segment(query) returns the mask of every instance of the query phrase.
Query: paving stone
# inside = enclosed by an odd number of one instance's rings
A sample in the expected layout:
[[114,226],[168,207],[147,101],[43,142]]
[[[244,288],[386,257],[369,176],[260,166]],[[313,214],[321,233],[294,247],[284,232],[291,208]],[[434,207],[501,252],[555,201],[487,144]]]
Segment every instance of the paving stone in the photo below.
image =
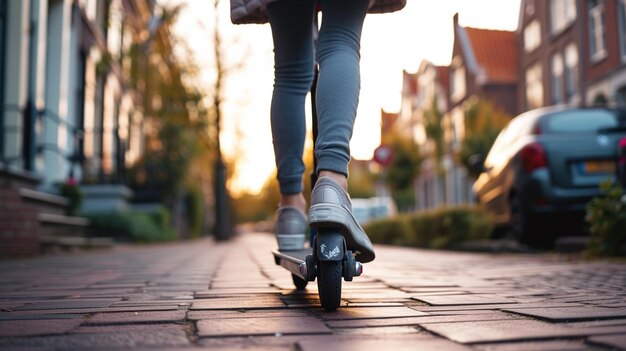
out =
[[345,299],[347,303],[358,304],[363,304],[386,303],[399,303],[403,305],[416,301],[411,299],[403,298],[384,298],[378,299],[371,297],[373,298],[355,298]]
[[4,312],[8,312],[12,311],[21,306],[22,306],[27,302],[17,301],[0,301],[0,313]]
[[[428,314],[432,316],[444,316],[467,315],[476,315],[485,314],[498,313],[493,310],[485,309],[473,309],[469,310],[441,310],[443,311],[435,310],[428,310]],[[418,306],[414,308],[421,311],[422,307]]]
[[144,283],[97,283],[86,287],[89,289],[108,289],[119,288],[132,289],[145,287],[147,285]]
[[536,339],[540,339],[566,337],[577,337],[618,333],[626,333],[626,326],[613,326],[597,328],[571,328],[556,324],[532,320],[511,320],[507,321],[478,321],[451,323],[440,323],[424,324],[420,326],[432,332],[445,337],[451,340],[463,343],[478,343],[493,342],[516,341],[526,341]]
[[373,290],[386,289],[391,288],[387,285],[382,283],[376,282],[364,282],[359,278],[355,278],[354,282],[347,283],[342,285],[342,291],[365,290]]
[[425,293],[423,294],[430,293],[458,293],[456,294],[464,293],[468,293],[465,291],[461,291],[461,290],[448,287],[399,287],[400,290],[412,293]]
[[118,307],[94,308],[85,308],[63,309],[39,310],[31,310],[15,311],[10,313],[27,315],[31,314],[33,315],[50,314],[83,314],[88,313],[111,312],[124,312],[147,311],[157,311],[178,310],[178,307],[170,305],[165,306],[140,306]]
[[346,320],[361,319],[384,318],[412,317],[419,316],[424,316],[429,314],[423,312],[417,311],[407,307],[404,306],[400,307],[387,307],[383,308],[377,307],[358,307],[341,309],[331,312],[320,312],[321,318],[325,320]]
[[56,319],[54,320],[63,319],[72,319],[81,318],[84,316],[81,314],[36,314],[28,313],[28,314],[17,312],[10,313],[0,313],[0,321],[19,320],[41,320]]
[[495,295],[480,295],[465,294],[461,295],[453,295],[431,296],[425,296],[413,297],[413,299],[425,302],[433,306],[467,305],[471,305],[490,304],[488,305],[499,304],[516,303],[516,301],[511,299]]
[[467,295],[471,293],[467,291],[452,291],[430,292],[425,292],[423,293],[419,292],[417,293],[406,290],[407,292],[411,293],[412,297],[412,299],[418,299],[421,297],[437,296],[456,295]]
[[261,324],[257,318],[234,318],[201,320],[197,321],[198,335],[202,337],[258,335],[277,335],[300,334],[312,334],[329,333],[331,332],[319,319],[312,317],[280,317],[280,318],[266,319]]
[[31,336],[42,335],[63,334],[79,326],[82,322],[82,318],[74,318],[72,319],[57,319],[35,320],[14,320],[8,321],[4,320],[0,321],[0,337],[10,337]]
[[461,311],[482,310],[486,309],[490,310],[516,308],[548,308],[571,307],[579,307],[584,305],[572,303],[517,303],[515,304],[486,304],[464,305],[428,306],[408,306],[410,307],[424,312],[431,313],[438,311]]
[[342,298],[348,300],[356,301],[357,300],[374,300],[385,301],[401,299],[410,299],[415,295],[413,294],[398,290],[380,289],[381,290],[367,291],[361,291],[357,290],[349,291],[342,291]]
[[598,307],[570,307],[568,308],[528,308],[522,309],[518,308],[504,309],[506,311],[519,314],[547,320],[555,322],[576,321],[594,320],[616,318],[622,318],[626,317],[626,308],[613,309]]
[[213,289],[205,291],[198,291],[194,293],[194,298],[204,298],[227,297],[231,297],[240,295],[257,294],[282,294],[281,290],[274,288],[231,288]]
[[342,320],[331,320],[326,323],[329,327],[336,328],[364,328],[371,327],[394,326],[414,326],[432,323],[452,323],[472,321],[508,320],[523,318],[521,317],[517,318],[512,315],[500,312],[489,312],[491,313],[467,315],[439,316],[430,316],[410,317],[398,318],[376,319]]
[[63,300],[47,301],[39,302],[35,302],[16,308],[15,311],[32,310],[41,310],[64,309],[73,309],[96,308],[105,308],[116,302],[121,300],[119,299],[93,299],[95,300],[87,299],[67,299]]
[[213,319],[238,318],[265,318],[296,317],[309,317],[311,313],[301,310],[279,309],[281,310],[242,310],[234,311],[212,310],[203,310],[189,311],[186,316],[186,319],[191,320]]
[[3,348],[18,348],[35,347],[48,348],[56,350],[89,350],[98,349],[102,350],[121,349],[126,349],[142,347],[151,347],[152,350],[156,347],[178,347],[191,346],[186,334],[183,330],[166,330],[166,331],[144,332],[146,331],[136,332],[98,333],[90,334],[84,333],[54,336],[39,336],[15,338],[0,340],[0,346]]
[[73,334],[90,334],[113,333],[143,332],[153,333],[170,332],[174,332],[185,331],[186,325],[180,324],[113,324],[111,325],[82,325],[70,332]]
[[473,347],[481,351],[589,351],[590,347],[581,341],[542,341],[538,342],[526,342],[506,343],[486,344],[482,345],[478,344]]
[[434,279],[428,278],[419,279],[412,277],[408,277],[404,279],[382,279],[385,283],[392,287],[399,288],[415,287],[416,288],[451,288],[458,287],[458,285],[454,283],[450,283],[445,281],[439,281]]
[[190,306],[193,301],[192,297],[191,299],[181,299],[161,300],[139,301],[123,301],[112,304],[110,307],[140,307],[163,306],[167,306],[186,307]]
[[190,308],[192,310],[228,309],[256,309],[281,308],[279,307],[287,308],[287,305],[281,301],[278,297],[255,297],[253,298],[218,298],[194,300]]
[[351,302],[347,301],[347,307],[394,307],[405,306],[405,304],[397,302]]
[[252,288],[266,288],[270,287],[270,282],[258,282],[254,283],[250,282],[237,280],[238,281],[226,282],[212,282],[209,289],[228,289],[245,288],[243,289]]
[[398,334],[416,334],[421,332],[416,327],[412,326],[393,326],[389,327],[381,327],[359,328],[333,329],[333,334],[344,335],[374,335],[379,336],[392,337]]
[[596,336],[589,338],[588,341],[592,344],[605,346],[620,350],[626,350],[626,334],[622,334],[620,335],[616,335]]
[[237,337],[217,338],[213,337],[209,338],[199,338],[195,343],[210,350],[220,350],[229,351],[233,350],[237,351],[241,350],[250,351],[262,351],[269,350],[274,351],[278,350],[283,351],[288,351],[299,350],[298,343],[309,338],[318,337],[317,335],[271,335],[273,336]]
[[119,324],[144,323],[158,323],[184,321],[187,310],[176,310],[174,311],[155,311],[133,312],[101,313],[96,314],[85,321],[84,325],[96,325]]
[[462,351],[472,350],[471,348],[451,342],[447,340],[427,335],[415,334],[402,334],[396,335],[392,338],[387,337],[379,338],[366,338],[362,336],[346,335],[336,335],[329,337],[309,338],[298,343],[301,351],[309,351],[330,350],[337,351],[368,350],[392,350],[396,351],[433,350]]
[[589,327],[613,326],[622,325],[626,325],[626,319],[606,319],[602,320],[584,321],[580,322],[560,323],[563,325],[570,327],[580,328]]

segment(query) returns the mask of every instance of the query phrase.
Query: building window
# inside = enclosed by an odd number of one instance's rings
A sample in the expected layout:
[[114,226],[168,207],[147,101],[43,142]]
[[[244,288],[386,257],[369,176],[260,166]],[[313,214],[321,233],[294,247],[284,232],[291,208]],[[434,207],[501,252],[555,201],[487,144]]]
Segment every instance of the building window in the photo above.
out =
[[457,102],[463,98],[466,94],[466,90],[465,69],[462,64],[462,60],[460,57],[456,57],[453,61],[452,66],[451,93],[451,97],[454,102]]
[[557,35],[569,26],[576,18],[576,0],[550,0],[550,16],[551,32],[553,35]]
[[543,105],[543,89],[542,72],[542,68],[540,63],[536,63],[527,70],[525,75],[526,85],[526,101],[527,109],[532,109],[544,106]]
[[589,31],[590,53],[592,62],[597,62],[607,56],[604,18],[605,8],[603,0],[588,0],[589,18]]
[[526,26],[524,30],[524,48],[526,52],[530,52],[534,50],[541,45],[541,28],[539,20],[534,20]]
[[579,77],[579,69],[578,48],[575,43],[571,43],[566,47],[565,52],[565,88],[566,98],[569,100],[578,93]]
[[619,41],[620,49],[622,53],[622,61],[626,61],[626,0],[619,0],[617,7],[617,12],[619,24]]
[[552,97],[552,104],[559,104],[563,102],[563,93],[562,95],[563,87],[563,59],[562,54],[558,53],[552,56],[551,65],[551,75]]

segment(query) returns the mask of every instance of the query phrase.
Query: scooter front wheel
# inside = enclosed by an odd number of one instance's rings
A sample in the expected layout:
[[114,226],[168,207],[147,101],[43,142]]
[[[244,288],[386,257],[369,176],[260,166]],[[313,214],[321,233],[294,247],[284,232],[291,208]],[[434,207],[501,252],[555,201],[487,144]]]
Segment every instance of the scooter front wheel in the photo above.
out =
[[328,311],[334,311],[339,307],[341,300],[342,274],[343,270],[342,261],[319,261],[318,263],[317,280],[318,290],[321,306]]
[[292,279],[294,284],[296,288],[296,290],[305,290],[306,287],[308,283],[309,282],[301,278],[294,274],[292,274]]

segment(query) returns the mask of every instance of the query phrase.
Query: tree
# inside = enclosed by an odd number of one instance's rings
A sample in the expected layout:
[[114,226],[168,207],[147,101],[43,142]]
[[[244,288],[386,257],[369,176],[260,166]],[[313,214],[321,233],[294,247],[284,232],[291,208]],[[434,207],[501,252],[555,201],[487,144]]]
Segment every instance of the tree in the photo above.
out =
[[443,116],[439,110],[437,98],[433,96],[431,107],[424,112],[424,119],[425,131],[429,139],[433,141],[435,146],[434,156],[438,171],[441,167],[441,163],[445,152],[444,141],[444,131],[442,123]]
[[130,60],[129,85],[139,93],[146,127],[145,141],[146,149],[143,156],[129,171],[129,184],[134,192],[136,202],[156,202],[165,204],[171,211],[185,209],[186,212],[177,211],[179,220],[188,220],[192,225],[192,236],[199,236],[203,230],[200,224],[204,222],[204,208],[203,203],[208,194],[197,194],[203,190],[202,183],[193,180],[192,164],[206,156],[208,149],[203,142],[206,134],[208,111],[203,102],[205,96],[189,82],[199,71],[192,60],[174,55],[174,47],[182,45],[169,29],[177,21],[181,6],[163,8],[158,27],[153,28],[147,41],[134,44],[124,56]]
[[[131,171],[131,185],[136,188],[144,186],[158,190],[156,199],[172,205],[176,195],[185,183],[185,175],[198,147],[197,140],[192,134],[193,124],[189,118],[189,104],[199,104],[200,96],[183,83],[182,76],[184,70],[181,66],[182,62],[173,59],[170,34],[166,29],[158,32],[148,48],[143,43],[135,45],[131,50],[132,67],[131,72],[131,83],[142,95],[144,116],[153,131],[146,134],[147,151]],[[176,22],[180,8],[163,8],[162,27],[167,28]],[[169,69],[163,74],[157,67],[163,64]],[[153,57],[159,57],[158,62]]]
[[465,106],[465,137],[461,144],[461,147],[458,153],[458,157],[462,164],[473,177],[477,177],[478,175],[471,165],[470,158],[474,155],[486,156],[502,128],[510,121],[511,117],[507,114],[496,108],[493,104],[486,100],[476,98],[468,101]]
[[422,159],[419,148],[410,137],[398,131],[395,125],[390,133],[386,136],[384,142],[388,144],[393,151],[393,157],[391,163],[384,171],[385,182],[390,188],[395,202],[400,211],[407,211],[415,206],[414,182],[415,178],[419,175]]

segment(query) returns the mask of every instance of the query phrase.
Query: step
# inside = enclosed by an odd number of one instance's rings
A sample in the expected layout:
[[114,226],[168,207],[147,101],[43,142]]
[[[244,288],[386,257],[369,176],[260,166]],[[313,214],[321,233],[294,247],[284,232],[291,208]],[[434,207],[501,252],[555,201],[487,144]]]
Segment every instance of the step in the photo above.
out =
[[88,226],[89,222],[86,218],[47,213],[40,213],[38,217],[40,224],[40,236],[42,237],[77,237],[75,238],[85,237],[86,229]]
[[77,217],[61,215],[46,213],[40,213],[39,218],[40,222],[45,225],[58,225],[62,226],[83,227],[87,227],[89,224],[89,220],[85,218],[81,217]]
[[42,236],[40,240],[41,245],[47,248],[53,247],[68,248],[77,248],[81,249],[90,248],[109,248],[114,245],[114,241],[112,238],[102,237],[74,237],[52,236]]
[[65,213],[65,209],[69,204],[69,200],[66,198],[61,196],[30,189],[26,188],[20,188],[19,193],[24,203],[36,207],[40,212],[61,215]]

